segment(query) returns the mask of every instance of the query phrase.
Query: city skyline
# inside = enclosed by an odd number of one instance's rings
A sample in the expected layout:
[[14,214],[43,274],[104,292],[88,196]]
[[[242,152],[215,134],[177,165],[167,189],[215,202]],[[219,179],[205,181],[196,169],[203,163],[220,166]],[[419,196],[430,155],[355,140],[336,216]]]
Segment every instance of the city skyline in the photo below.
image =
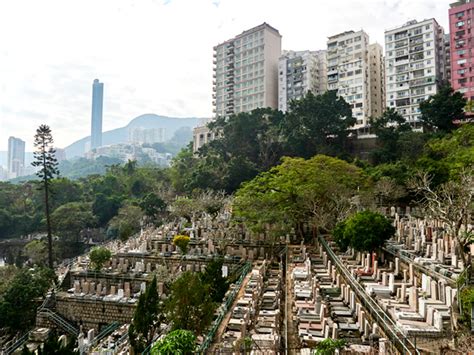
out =
[[[107,95],[104,99],[103,131],[122,126],[134,117],[147,112],[171,116],[212,117],[212,47],[247,29],[265,22],[278,29],[282,37],[282,50],[318,50],[326,48],[327,37],[349,30],[365,29],[372,41],[384,46],[384,30],[402,25],[412,19],[421,20],[434,17],[447,31],[449,4],[453,1],[439,1],[434,4],[430,1],[342,1],[335,3],[314,3],[307,1],[286,2],[264,1],[256,3],[249,1],[148,1],[135,5],[128,1],[81,2],[69,6],[60,1],[47,0],[43,2],[23,1],[0,4],[0,39],[3,44],[0,54],[0,150],[6,150],[8,136],[16,136],[26,141],[26,150],[31,152],[34,133],[39,124],[44,123],[51,127],[57,146],[62,147],[90,133],[90,82],[96,77],[107,83]],[[91,23],[106,23],[99,32],[95,26],[83,26],[85,17]],[[17,18],[25,18],[22,23],[17,22]],[[24,13],[25,3],[30,10]]]

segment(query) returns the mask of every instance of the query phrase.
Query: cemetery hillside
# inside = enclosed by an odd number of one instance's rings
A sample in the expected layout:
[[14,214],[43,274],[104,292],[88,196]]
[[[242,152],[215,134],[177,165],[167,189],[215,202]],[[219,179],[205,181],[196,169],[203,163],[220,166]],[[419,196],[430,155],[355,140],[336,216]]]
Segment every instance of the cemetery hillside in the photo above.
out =
[[6,354],[284,354],[390,354],[467,353],[472,350],[474,326],[474,123],[469,101],[445,83],[438,92],[420,104],[421,124],[416,128],[392,107],[370,119],[370,144],[360,144],[351,105],[333,91],[315,94],[310,91],[301,99],[290,101],[287,112],[264,107],[217,118],[206,126],[214,138],[196,150],[192,142],[175,156],[169,168],[141,166],[135,161],[109,165],[104,173],[73,179],[60,176],[53,147],[54,130],[41,124],[35,136],[39,149],[35,156],[39,179],[20,183],[0,182],[0,300],[0,349]]

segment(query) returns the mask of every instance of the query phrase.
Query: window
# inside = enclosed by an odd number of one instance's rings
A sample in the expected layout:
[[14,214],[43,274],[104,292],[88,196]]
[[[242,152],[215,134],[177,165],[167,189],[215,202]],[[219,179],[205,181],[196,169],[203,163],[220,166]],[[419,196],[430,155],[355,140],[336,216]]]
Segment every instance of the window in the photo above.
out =
[[457,64],[465,64],[467,62],[466,59],[461,59],[457,61]]
[[455,14],[456,18],[460,18],[460,17],[464,16],[464,11],[460,11],[462,12],[459,12]]

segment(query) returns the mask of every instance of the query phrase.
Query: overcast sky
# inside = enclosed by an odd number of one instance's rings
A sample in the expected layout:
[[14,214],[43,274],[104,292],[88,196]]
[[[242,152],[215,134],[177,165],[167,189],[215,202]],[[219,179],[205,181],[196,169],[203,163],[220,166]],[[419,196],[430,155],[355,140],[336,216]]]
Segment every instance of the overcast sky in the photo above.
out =
[[364,29],[369,35],[371,42],[378,42],[383,45],[384,30],[400,25],[411,19],[420,20],[433,17],[446,29],[448,22],[448,8],[452,0],[340,0],[336,1],[308,0],[45,0],[1,0],[0,5],[0,150],[6,150],[8,137],[15,136],[27,141],[27,151],[31,151],[35,129],[43,122],[51,126],[57,146],[62,147],[90,134],[92,80],[96,78],[105,83],[103,129],[107,130],[123,126],[136,116],[147,113],[179,117],[211,117],[212,51],[213,46],[238,34],[244,30],[266,22],[279,30],[283,37],[282,48],[296,50],[325,49],[327,37],[343,31]]

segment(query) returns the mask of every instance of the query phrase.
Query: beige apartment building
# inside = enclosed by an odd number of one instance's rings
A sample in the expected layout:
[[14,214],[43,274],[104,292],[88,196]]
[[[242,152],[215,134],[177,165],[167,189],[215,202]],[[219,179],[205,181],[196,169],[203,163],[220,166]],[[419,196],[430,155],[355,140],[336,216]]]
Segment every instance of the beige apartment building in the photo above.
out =
[[369,117],[375,118],[380,117],[385,109],[385,66],[382,46],[377,43],[368,45],[369,69],[370,100],[369,109]]
[[382,111],[383,107],[383,87],[375,81],[383,77],[382,66],[377,63],[383,63],[382,52],[378,45],[369,45],[369,35],[362,30],[360,31],[348,31],[329,37],[327,44],[327,58],[328,62],[327,66],[328,90],[337,90],[338,95],[342,97],[351,105],[353,116],[357,119],[354,128],[359,129],[367,126],[370,117],[376,112]]
[[[278,63],[281,52],[281,36],[277,30],[268,24],[264,23],[251,29],[245,31],[233,38],[214,47],[213,62],[214,66],[213,75],[213,116],[227,116],[243,112],[247,112],[260,107],[278,108]],[[193,133],[193,146],[195,151],[215,136],[202,127],[196,127]]]

